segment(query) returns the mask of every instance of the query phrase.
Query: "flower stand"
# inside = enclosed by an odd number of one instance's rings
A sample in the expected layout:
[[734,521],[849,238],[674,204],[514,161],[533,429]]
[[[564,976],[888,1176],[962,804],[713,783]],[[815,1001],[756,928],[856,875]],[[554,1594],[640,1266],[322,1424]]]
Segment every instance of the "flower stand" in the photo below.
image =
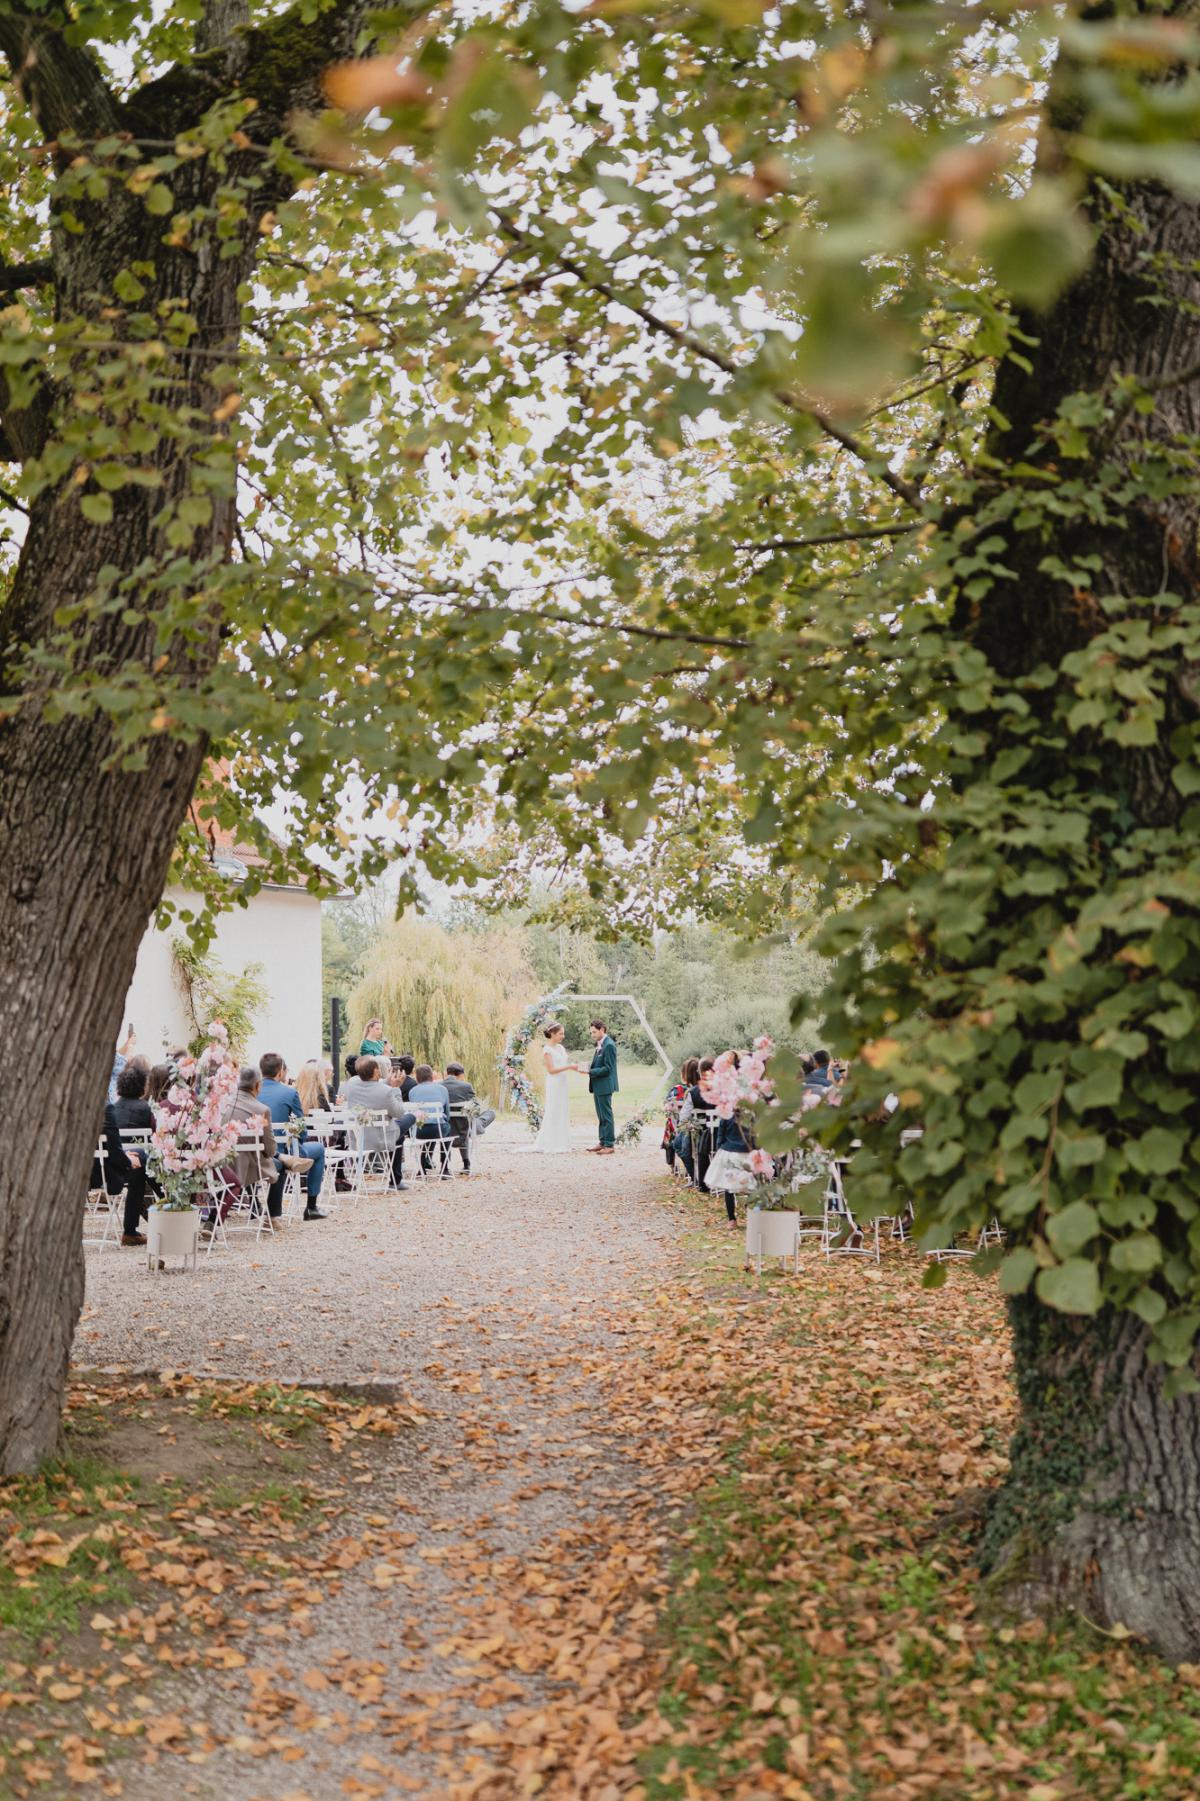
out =
[[757,1207],[749,1207],[746,1216],[746,1259],[757,1261],[757,1273],[761,1275],[763,1257],[793,1258],[793,1273],[798,1273],[799,1265],[798,1256],[800,1240],[800,1212],[791,1210],[774,1210]]
[[193,1273],[198,1267],[198,1250],[200,1227],[200,1214],[193,1206],[183,1210],[152,1207],[148,1210],[147,1239],[147,1256],[149,1268],[155,1272],[167,1257],[180,1257],[185,1270],[190,1257]]

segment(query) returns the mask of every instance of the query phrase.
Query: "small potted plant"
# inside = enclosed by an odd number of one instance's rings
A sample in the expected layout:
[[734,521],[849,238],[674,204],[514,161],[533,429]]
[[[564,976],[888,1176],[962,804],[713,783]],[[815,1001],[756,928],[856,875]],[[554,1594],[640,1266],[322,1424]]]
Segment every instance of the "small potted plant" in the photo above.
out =
[[201,1223],[194,1198],[206,1187],[210,1171],[232,1157],[237,1140],[237,1125],[227,1117],[236,1088],[236,1068],[229,1056],[225,1028],[216,1020],[208,1027],[208,1042],[198,1056],[181,1058],[174,1082],[157,1110],[151,1145],[150,1171],[162,1194],[158,1202],[148,1210],[147,1253],[151,1269],[158,1268],[168,1255],[195,1260]]

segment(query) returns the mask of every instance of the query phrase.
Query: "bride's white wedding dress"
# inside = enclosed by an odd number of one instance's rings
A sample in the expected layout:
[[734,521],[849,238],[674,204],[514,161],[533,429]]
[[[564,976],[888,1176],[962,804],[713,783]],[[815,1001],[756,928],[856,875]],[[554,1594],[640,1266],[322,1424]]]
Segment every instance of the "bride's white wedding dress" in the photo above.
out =
[[568,1088],[569,1057],[564,1047],[556,1044],[548,1047],[547,1054],[553,1067],[547,1070],[543,1119],[531,1150],[548,1154],[570,1152],[570,1100]]

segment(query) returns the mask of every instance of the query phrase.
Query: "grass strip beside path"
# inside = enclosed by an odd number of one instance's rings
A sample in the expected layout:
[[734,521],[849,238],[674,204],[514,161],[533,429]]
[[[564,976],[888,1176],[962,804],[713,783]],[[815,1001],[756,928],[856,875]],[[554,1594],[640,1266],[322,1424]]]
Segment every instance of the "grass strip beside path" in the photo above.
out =
[[678,1553],[664,1629],[668,1669],[659,1706],[672,1731],[642,1758],[648,1801],[700,1796],[735,1801],[877,1798],[889,1801],[1062,1801],[1195,1796],[1200,1785],[1200,1667],[1172,1671],[1154,1657],[1072,1619],[1055,1626],[982,1618],[972,1556],[987,1492],[1002,1476],[1014,1409],[1003,1307],[994,1285],[957,1265],[941,1290],[921,1289],[922,1259],[910,1248],[885,1253],[882,1267],[805,1255],[800,1276],[756,1281],[740,1272],[740,1251],[708,1228],[692,1238],[689,1272],[660,1318],[659,1359],[672,1366],[681,1408],[691,1387],[707,1395],[725,1420],[719,1473],[701,1490]]

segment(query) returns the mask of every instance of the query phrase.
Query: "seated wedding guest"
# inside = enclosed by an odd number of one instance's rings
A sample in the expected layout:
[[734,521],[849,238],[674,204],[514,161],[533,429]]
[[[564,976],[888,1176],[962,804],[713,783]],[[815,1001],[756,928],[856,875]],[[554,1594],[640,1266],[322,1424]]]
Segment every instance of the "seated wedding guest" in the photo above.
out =
[[360,1044],[359,1056],[371,1056],[377,1059],[391,1052],[382,1030],[383,1024],[382,1019],[374,1018],[367,1022],[363,1039]]
[[[284,1127],[290,1118],[303,1122],[304,1112],[297,1090],[280,1079],[286,1072],[283,1058],[277,1053],[266,1053],[260,1058],[259,1067],[263,1079],[260,1094],[261,1101],[267,1108],[276,1127]],[[305,1178],[307,1202],[302,1218],[309,1221],[327,1218],[316,1206],[323,1188],[325,1167],[325,1149],[316,1139],[305,1138],[300,1134],[292,1145],[284,1145],[284,1149],[294,1149],[295,1154],[311,1160],[311,1165]]]
[[345,1071],[347,1078],[352,1077],[356,1074],[358,1059],[358,1054],[351,1054],[346,1057],[345,1062]]
[[[477,1103],[477,1096],[472,1084],[466,1080],[464,1067],[457,1062],[447,1063],[444,1083],[449,1097],[452,1147],[459,1150],[464,1175],[470,1175],[470,1150],[472,1134],[472,1122],[461,1110],[470,1111],[470,1103]],[[490,1109],[475,1114],[474,1127],[476,1135],[482,1134],[495,1119],[495,1110]]]
[[[407,1097],[408,1104],[414,1108],[421,1105],[426,1114],[415,1134],[419,1140],[439,1140],[439,1155],[443,1179],[451,1179],[449,1163],[450,1146],[440,1142],[450,1138],[449,1092],[445,1084],[437,1078],[432,1066],[421,1064],[414,1069],[415,1082]],[[421,1152],[421,1163],[424,1170],[429,1170],[434,1154],[431,1147]]]
[[324,1065],[318,1059],[310,1059],[304,1063],[297,1074],[295,1086],[304,1115],[316,1112],[328,1112],[333,1104]]
[[415,1085],[414,1070],[416,1066],[414,1057],[406,1053],[395,1059],[395,1063],[401,1073],[400,1087],[405,1101],[410,1098],[412,1089]]
[[380,1077],[380,1066],[376,1058],[359,1055],[355,1074],[343,1086],[340,1099],[350,1112],[361,1111],[381,1112],[390,1116],[380,1125],[368,1125],[363,1128],[362,1147],[365,1152],[387,1151],[391,1157],[391,1188],[402,1191],[408,1187],[403,1178],[403,1145],[416,1123],[415,1116],[407,1110],[401,1090]]
[[806,1076],[804,1086],[808,1088],[828,1088],[833,1080],[830,1066],[831,1062],[830,1053],[824,1049],[819,1049],[812,1054],[813,1069]]
[[707,1172],[714,1147],[712,1135],[706,1124],[715,1110],[707,1091],[707,1079],[714,1066],[714,1058],[699,1059],[696,1065],[697,1074],[689,1090],[690,1110],[685,1128],[681,1132],[676,1148],[690,1181],[702,1193],[708,1193]]
[[174,1080],[175,1066],[171,1061],[153,1065],[149,1073],[148,1100],[151,1107],[157,1107],[163,1104],[167,1093]]
[[146,1238],[139,1228],[146,1213],[148,1147],[125,1144],[120,1135],[122,1129],[152,1130],[155,1123],[153,1112],[146,1098],[148,1076],[136,1063],[127,1063],[116,1078],[116,1099],[105,1107],[106,1172],[108,1192],[115,1194],[125,1189],[122,1244],[128,1246],[145,1245]]
[[708,1191],[723,1191],[728,1224],[731,1229],[737,1230],[736,1195],[750,1193],[757,1187],[757,1181],[749,1162],[752,1147],[746,1130],[736,1112],[731,1118],[720,1120],[717,1129],[715,1149],[707,1173]]
[[[270,1183],[267,1198],[268,1219],[277,1223],[281,1215],[286,1173],[278,1161],[273,1121],[269,1109],[260,1098],[261,1078],[258,1070],[249,1065],[239,1068],[238,1085],[229,1117],[238,1123],[240,1138],[250,1142],[236,1153],[233,1167],[235,1180],[244,1190],[250,1190],[265,1177]],[[232,1203],[231,1199],[222,1205],[222,1218]]]
[[664,1102],[665,1120],[662,1143],[668,1168],[673,1171],[678,1151],[677,1141],[682,1125],[691,1114],[690,1089],[698,1075],[699,1059],[689,1057],[681,1066],[679,1080],[668,1089]]

